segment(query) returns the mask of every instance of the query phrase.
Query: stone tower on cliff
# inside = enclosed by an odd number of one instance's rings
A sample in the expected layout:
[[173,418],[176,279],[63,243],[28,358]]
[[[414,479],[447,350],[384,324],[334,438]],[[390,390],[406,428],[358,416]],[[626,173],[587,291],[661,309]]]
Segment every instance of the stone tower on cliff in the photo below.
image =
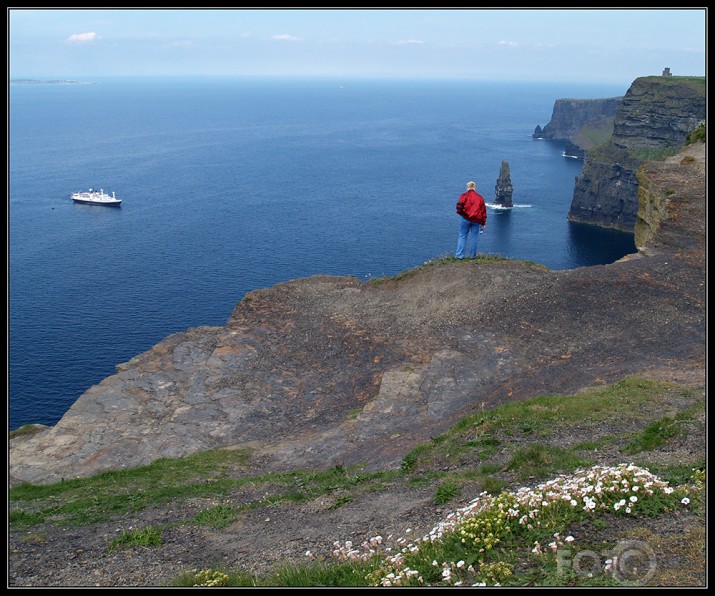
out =
[[495,203],[500,206],[510,208],[513,206],[512,199],[513,188],[510,177],[510,169],[507,161],[502,161],[499,177],[496,184],[495,191]]

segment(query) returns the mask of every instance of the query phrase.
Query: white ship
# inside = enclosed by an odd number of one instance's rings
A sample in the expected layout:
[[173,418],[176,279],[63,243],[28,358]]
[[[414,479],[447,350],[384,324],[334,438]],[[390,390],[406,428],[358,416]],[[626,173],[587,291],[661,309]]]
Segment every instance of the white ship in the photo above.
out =
[[72,193],[70,196],[74,202],[85,204],[112,206],[121,206],[122,200],[117,198],[114,191],[111,196],[107,194],[101,189],[97,191],[90,188],[89,191]]

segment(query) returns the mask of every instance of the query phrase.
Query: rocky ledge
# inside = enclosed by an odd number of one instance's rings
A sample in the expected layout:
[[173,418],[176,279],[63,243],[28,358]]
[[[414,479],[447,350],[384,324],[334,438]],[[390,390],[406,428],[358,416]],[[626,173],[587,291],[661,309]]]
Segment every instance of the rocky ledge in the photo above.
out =
[[148,351],[117,367],[117,372],[83,394],[56,426],[10,442],[10,482],[46,483],[147,464],[159,458],[176,457],[216,447],[249,447],[273,470],[363,463],[372,469],[397,466],[408,449],[446,430],[459,418],[476,409],[546,393],[564,392],[621,379],[625,374],[653,372],[704,383],[705,362],[705,146],[699,142],[672,159],[647,166],[649,198],[660,198],[661,222],[638,253],[609,265],[554,272],[528,263],[495,259],[432,263],[390,279],[362,282],[354,278],[321,276],[300,279],[248,294],[223,327],[200,327],[172,335]]

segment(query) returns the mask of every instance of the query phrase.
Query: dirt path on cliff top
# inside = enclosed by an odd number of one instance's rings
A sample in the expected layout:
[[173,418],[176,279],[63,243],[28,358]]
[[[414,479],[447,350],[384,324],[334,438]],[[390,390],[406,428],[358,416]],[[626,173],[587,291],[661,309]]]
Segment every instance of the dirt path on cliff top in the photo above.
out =
[[[491,405],[545,393],[566,393],[588,385],[617,381],[627,374],[639,374],[698,389],[692,399],[702,395],[705,379],[705,179],[673,160],[652,167],[651,176],[679,200],[671,202],[669,219],[647,257],[633,257],[616,264],[561,272],[546,272],[511,263],[456,262],[427,267],[396,280],[388,280],[364,293],[361,302],[328,303],[318,279],[298,281],[258,293],[252,309],[268,308],[277,302],[290,311],[292,298],[319,313],[329,307],[349,313],[351,320],[387,335],[458,342],[466,341],[455,329],[487,330],[497,341],[513,350],[518,365],[506,391],[493,395]],[[397,480],[384,491],[364,494],[338,507],[335,497],[322,497],[306,504],[279,503],[246,512],[224,530],[187,523],[196,513],[218,503],[208,499],[190,499],[158,509],[146,509],[115,521],[76,528],[47,524],[24,531],[9,531],[9,586],[158,586],[174,580],[181,572],[216,566],[265,573],[282,561],[305,561],[305,551],[328,556],[334,540],[359,542],[374,535],[423,535],[459,505],[437,506],[433,503],[435,483],[416,488]],[[255,460],[239,473],[243,476],[259,475],[270,469],[301,468],[311,459],[303,457],[316,436],[288,437],[258,447]],[[687,515],[656,520],[622,520],[601,530],[590,529],[587,538],[614,539],[639,525],[664,540],[702,526],[704,520]],[[691,432],[649,455],[656,462],[698,461],[705,458],[705,417],[693,422]],[[108,552],[107,544],[123,530],[161,525],[163,545]],[[393,462],[409,446],[398,441],[383,459],[384,443],[357,455],[370,457],[377,468],[382,461]],[[260,499],[259,489],[249,487],[234,491],[226,500],[232,505]],[[599,463],[616,464],[622,457],[617,447],[601,452]],[[605,433],[605,428],[576,429],[573,440]],[[474,287],[480,287],[479,316],[473,316]],[[704,167],[704,148],[689,167]],[[692,583],[703,586],[705,579],[696,573]],[[477,484],[473,494],[464,491],[466,501],[480,492]],[[322,447],[331,449],[330,436]]]

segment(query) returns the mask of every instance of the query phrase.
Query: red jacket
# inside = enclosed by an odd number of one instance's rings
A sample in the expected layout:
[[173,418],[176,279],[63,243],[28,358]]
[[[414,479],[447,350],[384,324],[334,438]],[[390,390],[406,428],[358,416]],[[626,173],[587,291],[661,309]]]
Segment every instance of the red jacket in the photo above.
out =
[[456,206],[456,213],[471,222],[485,225],[487,217],[485,201],[483,197],[472,188],[460,196]]

